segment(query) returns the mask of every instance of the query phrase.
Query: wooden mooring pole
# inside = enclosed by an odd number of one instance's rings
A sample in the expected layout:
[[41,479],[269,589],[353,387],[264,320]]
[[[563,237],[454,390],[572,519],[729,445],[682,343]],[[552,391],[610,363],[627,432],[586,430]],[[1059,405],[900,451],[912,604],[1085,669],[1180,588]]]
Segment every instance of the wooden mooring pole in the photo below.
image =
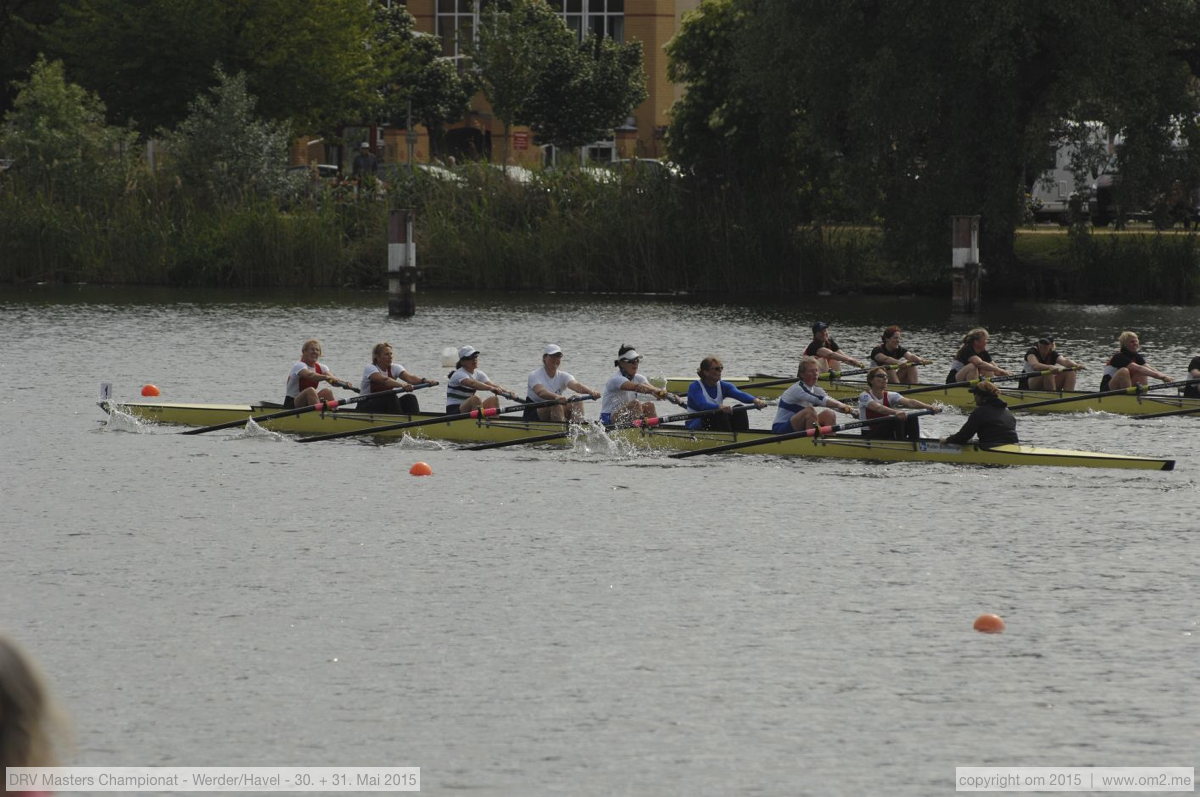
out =
[[975,313],[980,309],[983,270],[980,263],[978,238],[980,215],[957,215],[952,217],[952,303],[954,312]]
[[390,317],[410,317],[415,315],[416,307],[415,295],[418,272],[416,267],[415,246],[413,235],[414,211],[406,209],[394,209],[389,212],[388,233],[388,313]]

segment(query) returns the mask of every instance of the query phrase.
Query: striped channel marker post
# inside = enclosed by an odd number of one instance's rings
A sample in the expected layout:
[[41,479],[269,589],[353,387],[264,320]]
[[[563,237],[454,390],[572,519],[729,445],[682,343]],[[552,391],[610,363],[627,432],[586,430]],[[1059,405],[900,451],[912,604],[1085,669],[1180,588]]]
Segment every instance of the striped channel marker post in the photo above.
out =
[[410,317],[416,314],[416,306],[415,297],[418,272],[416,266],[415,244],[413,237],[414,212],[409,209],[394,209],[389,212],[388,233],[388,313],[390,317]]

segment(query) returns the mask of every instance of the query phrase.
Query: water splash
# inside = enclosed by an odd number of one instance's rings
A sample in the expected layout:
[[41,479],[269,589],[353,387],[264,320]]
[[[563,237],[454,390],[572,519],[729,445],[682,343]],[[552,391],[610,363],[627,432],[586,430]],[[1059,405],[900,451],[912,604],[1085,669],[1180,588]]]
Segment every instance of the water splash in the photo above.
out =
[[121,405],[113,404],[108,407],[108,415],[100,428],[105,431],[144,433],[149,431],[149,423],[127,412]]
[[252,419],[249,419],[241,432],[232,439],[265,439],[275,441],[282,441],[287,438],[282,434],[263,427]]

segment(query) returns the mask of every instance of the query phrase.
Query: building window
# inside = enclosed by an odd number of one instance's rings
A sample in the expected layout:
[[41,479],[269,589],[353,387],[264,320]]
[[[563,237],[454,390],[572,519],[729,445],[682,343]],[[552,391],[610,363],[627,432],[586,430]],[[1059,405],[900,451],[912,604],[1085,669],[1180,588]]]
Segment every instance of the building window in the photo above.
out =
[[582,40],[587,33],[594,33],[599,36],[608,37],[623,43],[624,0],[548,0],[548,5],[563,18],[564,24]]
[[486,11],[490,4],[490,0],[437,0],[436,27],[437,33],[442,43],[442,54],[449,57],[458,58],[466,54],[467,42],[471,41],[479,24],[481,14]]

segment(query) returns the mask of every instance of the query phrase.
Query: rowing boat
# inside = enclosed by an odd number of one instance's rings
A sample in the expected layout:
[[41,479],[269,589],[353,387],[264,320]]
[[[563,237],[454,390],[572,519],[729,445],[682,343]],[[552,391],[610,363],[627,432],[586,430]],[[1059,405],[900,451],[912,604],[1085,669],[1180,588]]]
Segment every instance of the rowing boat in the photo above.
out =
[[[1170,395],[1150,392],[1135,395],[1127,394],[1082,398],[1073,401],[1030,408],[1024,411],[1034,413],[1100,411],[1125,415],[1142,415],[1174,410],[1194,410],[1200,415],[1200,399]],[[921,391],[913,397],[927,403],[937,403],[969,410],[976,406],[974,395],[967,386],[949,387],[921,383],[916,385],[889,385],[887,389],[902,392],[915,388]],[[1012,409],[1019,409],[1016,404],[1088,396],[1089,391],[1049,391],[1008,388],[1000,383],[1002,396]],[[866,382],[854,380],[823,380],[816,383],[831,396],[841,401],[855,401],[866,388]],[[750,393],[763,398],[777,398],[798,379],[793,379],[786,383],[750,389]],[[685,394],[694,378],[674,377],[665,380],[666,390]],[[787,377],[756,376],[724,378],[737,387],[760,382],[780,380]]]
[[[975,445],[957,446],[926,438],[916,442],[865,439],[853,433],[776,441],[769,431],[729,432],[703,432],[666,424],[659,427],[615,430],[607,433],[609,438],[642,448],[664,451],[693,451],[762,437],[764,443],[739,449],[737,453],[852,459],[886,462],[910,461],[978,465],[1030,465],[1160,470],[1173,470],[1174,460],[1018,445],[982,449]],[[463,419],[380,433],[380,438],[410,436],[459,443],[480,443],[508,441],[565,430],[562,424],[495,417],[488,419]],[[101,406],[108,412],[119,411],[154,423],[202,426],[224,423],[270,412],[274,407],[265,405],[188,404],[159,402],[139,402],[120,404],[102,401]],[[337,410],[292,416],[265,421],[262,425],[272,431],[293,434],[321,434],[358,429],[406,421],[437,418],[437,414],[394,415]],[[574,438],[569,436],[546,445],[570,445]],[[578,433],[589,434],[586,426]]]

